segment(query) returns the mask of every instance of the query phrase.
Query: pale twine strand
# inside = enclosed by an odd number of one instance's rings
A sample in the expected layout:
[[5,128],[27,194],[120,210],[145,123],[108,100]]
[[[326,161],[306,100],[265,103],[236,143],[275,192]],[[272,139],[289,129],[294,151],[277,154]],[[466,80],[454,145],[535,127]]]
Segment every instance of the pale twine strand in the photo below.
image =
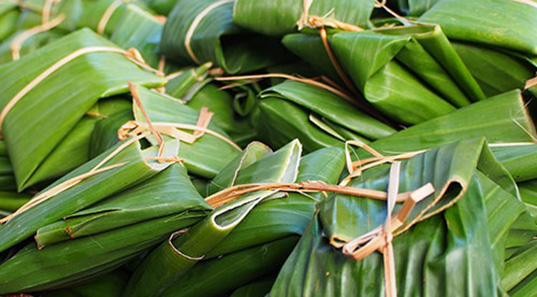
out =
[[220,6],[225,4],[234,2],[234,0],[221,0],[216,2],[215,2],[208,6],[203,10],[195,17],[188,30],[185,36],[184,45],[189,55],[193,61],[197,64],[201,64],[201,63],[193,51],[191,45],[191,40],[193,36],[195,30],[204,17],[210,12],[214,9]]

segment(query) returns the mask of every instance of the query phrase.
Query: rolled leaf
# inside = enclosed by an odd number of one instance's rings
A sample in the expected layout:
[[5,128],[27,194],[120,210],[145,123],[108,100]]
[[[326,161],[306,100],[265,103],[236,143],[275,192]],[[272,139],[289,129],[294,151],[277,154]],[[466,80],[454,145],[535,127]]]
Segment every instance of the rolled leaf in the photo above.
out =
[[209,61],[220,67],[228,74],[241,73],[254,71],[279,62],[285,59],[286,53],[277,40],[260,36],[249,32],[234,24],[232,20],[233,1],[221,0],[206,0],[194,2],[181,0],[176,2],[175,9],[171,12],[164,28],[161,46],[162,53],[183,65],[196,63],[200,64]]

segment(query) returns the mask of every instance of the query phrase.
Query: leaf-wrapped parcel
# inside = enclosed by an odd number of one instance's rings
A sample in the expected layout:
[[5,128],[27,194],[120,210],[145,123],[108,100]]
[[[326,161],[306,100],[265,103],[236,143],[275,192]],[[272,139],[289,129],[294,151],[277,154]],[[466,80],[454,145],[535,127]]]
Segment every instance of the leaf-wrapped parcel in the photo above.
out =
[[[127,81],[151,87],[159,86],[164,83],[164,79],[142,68],[128,59],[128,53],[87,29],[81,29],[16,61],[0,66],[0,82],[5,82],[0,85],[0,105],[3,111],[0,123],[17,182],[18,189],[22,190],[33,184],[53,178],[64,173],[65,168],[57,171],[54,165],[42,170],[40,165],[53,156],[58,145],[68,138],[73,128],[83,119],[85,115],[100,99],[127,92]],[[61,159],[69,163],[69,158],[62,153]],[[13,75],[20,78],[12,82]],[[74,169],[79,163],[66,169]],[[79,136],[73,135],[74,141]]]
[[[412,191],[429,182],[433,184],[435,191],[433,195],[417,203],[406,222],[394,231],[393,247],[395,258],[395,273],[398,296],[430,295],[435,296],[497,296],[499,285],[499,272],[491,247],[488,229],[487,213],[484,197],[487,193],[480,180],[490,182],[501,188],[501,176],[506,173],[493,158],[483,139],[471,139],[429,150],[401,162],[399,181],[400,192]],[[386,217],[386,202],[362,197],[334,194],[318,205],[319,210],[310,226],[280,272],[270,295],[279,296],[381,296],[385,295],[384,284],[383,259],[380,253],[374,252],[360,260],[344,257],[339,247],[383,224]],[[362,171],[362,177],[350,181],[350,186],[369,189],[386,190],[390,176],[388,163]],[[492,174],[492,178],[486,177],[480,170]],[[514,218],[520,213],[514,212]],[[395,206],[396,213],[400,206]]]
[[175,140],[166,142],[165,148],[159,157],[159,147],[152,147],[142,150],[137,139],[128,139],[62,178],[43,192],[54,188],[86,172],[100,162],[106,161],[101,168],[109,168],[86,179],[13,217],[0,228],[3,250],[37,232],[36,240],[40,246],[30,243],[4,260],[0,266],[0,293],[41,290],[55,288],[86,280],[117,267],[161,241],[173,230],[184,228],[203,218],[210,209],[191,184],[182,165],[169,162],[159,162],[157,158],[169,158],[177,155],[179,141]]

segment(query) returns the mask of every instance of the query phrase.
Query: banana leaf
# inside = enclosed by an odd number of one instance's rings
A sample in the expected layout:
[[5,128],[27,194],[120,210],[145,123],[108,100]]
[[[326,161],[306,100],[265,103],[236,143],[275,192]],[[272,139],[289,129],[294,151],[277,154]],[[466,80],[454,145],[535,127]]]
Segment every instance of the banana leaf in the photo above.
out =
[[255,71],[287,59],[287,54],[277,39],[268,38],[251,33],[234,24],[232,20],[233,1],[202,0],[194,2],[185,0],[178,0],[174,9],[170,14],[164,27],[160,51],[166,56],[183,65],[195,64],[201,64],[209,61],[220,67],[227,73],[231,74]]
[[257,246],[253,247],[225,256],[221,259],[214,259],[202,262],[191,269],[180,281],[173,284],[162,296],[166,297],[207,296],[223,296],[223,292],[229,292],[241,285],[249,281],[261,271],[265,274],[273,273],[278,271],[298,240],[299,239],[295,236],[285,238],[276,240]]
[[475,137],[485,137],[489,143],[532,142],[535,136],[535,130],[533,122],[528,114],[520,91],[514,90],[462,108],[454,112],[411,127],[379,140],[370,145],[383,154],[394,154],[427,149],[452,142]]
[[51,291],[39,292],[37,296],[46,297],[115,297],[120,296],[124,286],[128,280],[129,274],[121,268],[112,272],[102,276],[97,279],[90,282],[63,289]]
[[4,191],[0,191],[0,210],[11,212],[15,211],[30,200],[32,196],[28,194],[11,192]]
[[171,12],[175,5],[176,4],[176,0],[150,0],[148,4],[153,10],[159,14],[163,15],[167,15]]
[[[225,166],[240,153],[238,148],[223,140],[213,135],[205,134],[192,143],[181,142],[181,149],[178,155],[180,158],[184,158],[184,163],[189,172],[205,178],[212,178]],[[138,89],[141,102],[148,116],[153,123],[173,123],[194,125],[198,122],[199,113],[195,110],[185,105],[181,101],[141,87]],[[134,103],[133,107],[135,120],[139,122],[145,123],[145,120],[139,108]],[[224,137],[229,139],[228,135],[214,123],[209,123],[208,129],[218,133]],[[155,144],[154,138],[149,139]]]
[[[200,262],[200,266],[196,266],[189,271],[166,291],[162,296],[191,296],[195,292],[204,296],[220,296],[224,292],[230,292],[248,282],[260,277],[277,271],[297,241],[297,236],[302,235],[314,212],[314,203],[322,198],[319,193],[308,197],[297,193],[290,193],[287,198],[275,199],[268,200],[259,204],[248,215],[219,245],[205,255],[204,260]],[[344,164],[344,153],[342,148],[326,148],[307,155],[301,158],[297,182],[304,182],[313,180],[331,184],[336,183]],[[256,249],[275,244],[280,241],[287,241],[284,252],[273,258],[271,266],[259,263],[254,265],[248,258],[249,250]],[[237,184],[247,183],[253,180],[249,171],[246,167],[238,172],[236,180]],[[207,275],[223,275],[217,278],[207,277]]]
[[[496,162],[482,139],[471,139],[430,150],[407,160],[401,161],[400,191],[413,190],[428,182],[432,182],[440,204],[430,206],[426,220],[401,233],[401,229],[406,230],[405,225],[398,229],[393,241],[398,296],[497,296],[499,275],[491,254],[489,236],[487,231],[488,225],[483,191],[477,176],[477,166],[488,166]],[[336,238],[350,240],[367,232],[384,221],[386,216],[386,202],[366,198],[335,194],[320,203],[318,213],[282,269],[271,292],[272,296],[384,296],[382,255],[375,252],[359,261],[346,257],[329,243]],[[350,182],[351,186],[372,189],[385,190],[388,183],[389,164],[364,170],[361,177]],[[409,220],[415,217],[412,213],[423,211],[422,203],[429,204],[432,196],[416,204],[419,210],[412,210]],[[487,168],[492,175],[502,174]],[[437,212],[446,207],[443,212]]]
[[[367,142],[385,137],[396,132],[396,130],[364,113],[350,103],[337,95],[323,89],[300,82],[287,81],[262,91],[259,96],[261,99],[259,103],[260,114],[256,123],[259,137],[275,147],[279,147],[284,143],[296,137],[303,143],[306,151],[310,152],[320,148],[332,146],[340,144],[347,139],[356,139]],[[316,114],[322,119],[316,120]]]
[[203,202],[202,198],[193,186],[184,167],[178,164],[174,164],[163,172],[144,182],[92,206],[67,216],[61,220],[45,226],[37,230],[35,240],[39,247],[48,246],[58,242],[100,233],[132,224],[136,224],[156,218],[179,214],[188,209],[192,211],[201,211],[210,209],[209,205]]
[[271,276],[266,276],[259,279],[251,282],[235,290],[229,297],[265,297],[269,293],[272,286],[274,282],[275,278],[272,274]]
[[450,39],[458,40],[511,50],[529,55],[537,55],[537,32],[531,28],[537,27],[537,20],[534,16],[537,12],[537,6],[534,1],[488,0],[473,1],[471,6],[465,0],[445,0],[440,2],[419,18],[420,22],[439,24]]
[[392,0],[387,2],[394,5],[388,5],[391,7],[395,6],[403,15],[408,16],[419,16],[426,12],[438,2],[438,0]]
[[[108,36],[113,34],[124,15],[129,5],[135,5],[146,11],[152,12],[143,2],[137,0],[116,2],[115,0],[77,0],[75,1],[62,1],[57,4],[52,6],[51,13],[51,18],[64,14],[66,19],[57,27],[64,30],[73,31],[82,28],[89,28],[99,33]],[[42,4],[33,9],[40,13],[42,8]],[[145,19],[142,15],[139,20]],[[106,14],[111,13],[110,16]]]
[[166,93],[176,98],[180,98],[187,105],[199,111],[204,107],[208,107],[211,112],[214,112],[214,122],[226,132],[235,143],[242,147],[246,145],[253,140],[255,133],[253,126],[250,122],[250,114],[257,102],[257,95],[248,87],[245,92],[237,94],[234,99],[228,92],[220,90],[211,80],[208,76],[212,63],[208,62],[198,67],[191,67],[180,70],[177,74],[170,74],[177,77],[172,77],[166,86]]
[[[93,147],[92,141],[100,141],[93,138],[95,126],[101,122],[109,122],[109,117],[113,117],[130,109],[131,105],[128,101],[122,98],[114,97],[101,100],[94,105],[59,143],[41,164],[38,171],[35,172],[31,179],[31,184],[44,184],[67,173],[73,169],[83,164],[92,158],[99,154],[91,155],[91,151]],[[114,125],[115,135],[123,123]],[[117,136],[114,144],[118,143]],[[65,157],[70,155],[70,159]]]
[[19,292],[38,291],[59,288],[67,286],[92,279],[116,268],[151,248],[163,240],[174,230],[184,228],[196,223],[205,216],[204,212],[198,212],[186,210],[183,213],[155,219],[94,235],[55,244],[38,251],[34,243],[30,243],[12,257],[0,265],[0,294]]
[[[172,284],[186,274],[209,252],[216,247],[240,224],[257,205],[277,192],[273,190],[263,190],[250,193],[239,199],[226,204],[214,210],[206,219],[189,229],[178,232],[152,252],[147,257],[135,272],[124,292],[124,296],[159,296]],[[272,154],[268,155],[257,162],[251,164],[243,169],[243,179],[250,179],[254,182],[258,181],[284,183],[294,182],[297,176],[301,152],[301,146],[298,141],[294,141]],[[237,183],[241,183],[241,176],[237,176]]]
[[531,144],[522,144],[511,146],[507,145],[503,146],[496,146],[491,148],[494,153],[499,160],[506,168],[517,182],[529,181],[530,180],[537,179],[537,144],[529,143]]
[[416,26],[391,28],[379,30],[336,34],[331,38],[331,45],[343,68],[347,70],[355,84],[369,102],[380,111],[392,119],[404,124],[415,124],[452,112],[457,108],[465,106],[473,102],[485,99],[483,92],[445,36],[439,26],[417,25]]
[[[35,182],[32,178],[39,170],[39,166],[80,120],[89,109],[101,98],[127,92],[127,81],[148,86],[158,86],[164,83],[163,79],[140,68],[119,53],[96,52],[87,54],[75,59],[57,70],[26,94],[9,112],[3,122],[2,129],[17,181],[18,190],[22,190]],[[0,91],[0,105],[3,109],[24,87],[59,60],[82,48],[100,46],[118,49],[116,46],[86,29],[82,29],[42,48],[16,61],[4,65],[0,67]],[[11,78],[19,73],[21,78],[13,82]]]
[[0,3],[0,42],[2,42],[16,31],[17,27],[17,21],[21,13],[16,3]]
[[[216,85],[210,83],[205,85],[186,102],[186,105],[198,111],[205,107],[209,108],[210,112],[214,112],[214,122],[226,132],[235,143],[240,146],[244,146],[254,140],[257,135],[250,118],[250,113],[257,103],[257,94],[249,88],[233,97],[228,93],[219,89]],[[241,101],[244,101],[245,109]]]
[[[152,177],[170,165],[170,162],[159,163],[158,161],[145,159],[157,156],[157,148],[151,147],[142,151],[139,141],[135,139],[131,139],[126,142],[120,144],[69,173],[36,195],[33,199],[50,196],[51,197],[21,212],[0,226],[0,253],[33,235],[38,229],[61,219],[104,199]],[[177,141],[169,141],[163,153],[164,157],[176,156],[179,145]],[[110,168],[81,180],[77,183],[72,180],[100,168]],[[59,188],[64,190],[56,192]]]
[[7,153],[7,148],[4,140],[0,140],[0,190],[5,191],[9,191],[16,190],[16,185],[15,178],[13,174],[13,169]]
[[520,195],[523,202],[525,203],[528,210],[537,221],[537,180],[531,180],[533,181],[528,181],[520,183],[518,183],[518,186],[520,191]]
[[[208,75],[209,70],[212,66],[212,62],[208,62],[201,65],[197,67],[190,67],[184,68],[174,74],[170,74],[168,82],[165,87],[166,93],[173,97],[178,98],[185,101],[189,101],[193,96],[195,94],[208,83]],[[170,77],[173,75],[174,77]]]
[[[55,30],[48,31],[33,35],[24,41],[19,52],[21,57],[26,55],[40,48],[45,45],[50,43],[64,36],[63,31]],[[0,64],[4,64],[13,61],[13,56],[11,50],[11,44],[14,39],[20,34],[25,31],[21,30],[16,32],[9,37],[3,42],[0,45]]]
[[146,62],[154,68],[158,67],[160,59],[159,49],[159,45],[161,38],[162,30],[165,24],[151,14],[135,5],[129,4],[126,9],[110,37],[110,40],[119,46],[126,49],[135,48],[139,51]]
[[535,76],[537,69],[535,65],[523,59],[505,52],[496,50],[482,46],[460,42],[452,42],[453,46],[488,98],[514,89],[523,89],[525,82],[529,79]]
[[[288,33],[292,33],[297,31],[297,22],[300,20],[304,10],[303,1],[299,0],[294,0],[290,1],[282,0],[275,1],[271,0],[236,0],[233,15],[233,22],[240,26],[259,33],[272,36],[282,36]],[[322,16],[329,15],[328,20],[334,19],[365,28],[372,26],[369,20],[374,8],[374,2],[362,0],[330,0],[328,1],[312,1],[308,11],[309,15]]]

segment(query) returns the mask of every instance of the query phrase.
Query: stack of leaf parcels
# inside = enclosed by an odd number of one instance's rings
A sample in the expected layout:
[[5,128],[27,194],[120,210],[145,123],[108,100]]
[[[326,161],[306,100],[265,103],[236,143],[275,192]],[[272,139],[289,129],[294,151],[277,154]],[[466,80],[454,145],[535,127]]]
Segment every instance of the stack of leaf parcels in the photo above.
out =
[[0,1],[0,296],[57,297],[205,297],[484,296],[537,297],[537,132],[537,0],[22,0]]

